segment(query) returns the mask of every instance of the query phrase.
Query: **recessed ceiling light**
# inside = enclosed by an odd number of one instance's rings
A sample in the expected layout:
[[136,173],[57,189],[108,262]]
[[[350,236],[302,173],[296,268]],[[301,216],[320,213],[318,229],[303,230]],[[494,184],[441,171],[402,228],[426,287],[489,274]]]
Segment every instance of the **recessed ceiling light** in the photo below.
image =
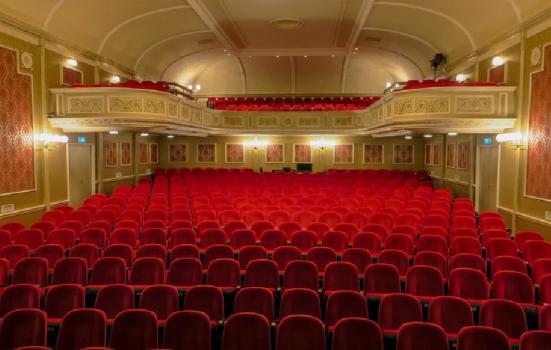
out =
[[308,58],[308,56],[306,55],[304,55],[304,58]]
[[431,134],[424,134],[424,137],[427,138],[431,138],[434,136]]
[[173,135],[167,135],[167,138],[172,139],[176,136]]
[[335,58],[335,54],[331,54],[331,58]]
[[74,67],[78,66],[78,62],[74,59],[70,58],[72,59],[67,59],[66,61],[66,65],[69,66]]
[[140,135],[140,136],[145,137],[149,136],[150,135],[146,132],[142,132]]
[[406,135],[405,138],[407,140],[411,140],[413,137],[410,135]]
[[450,132],[449,131],[448,136],[456,136],[459,134],[456,132]]
[[357,47],[355,47],[354,50],[357,51],[360,49]]
[[303,20],[296,18],[278,18],[270,21],[271,24],[278,29],[283,30],[288,30],[297,29],[302,27],[304,23]]
[[120,133],[116,130],[111,130],[110,129],[109,134],[113,135],[117,135]]
[[278,59],[281,57],[278,55],[275,57]]

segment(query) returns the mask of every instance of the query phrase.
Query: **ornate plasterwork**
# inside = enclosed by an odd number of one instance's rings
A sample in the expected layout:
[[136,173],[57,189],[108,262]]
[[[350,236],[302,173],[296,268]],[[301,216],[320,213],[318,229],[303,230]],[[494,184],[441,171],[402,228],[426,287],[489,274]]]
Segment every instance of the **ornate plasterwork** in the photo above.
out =
[[455,100],[456,100],[455,113],[460,114],[494,114],[494,96],[481,96],[475,95],[473,96],[457,96]]
[[[440,88],[400,91],[386,95],[365,111],[260,112],[244,111],[218,111],[207,109],[196,103],[178,98],[172,95],[153,91],[138,91],[134,89],[84,88],[75,89],[67,88],[54,89],[57,115],[64,118],[50,118],[52,125],[73,130],[80,126],[84,129],[105,128],[111,126],[122,126],[135,127],[136,125],[162,127],[166,130],[172,128],[184,127],[190,130],[198,130],[205,134],[233,134],[247,132],[280,132],[284,134],[311,132],[340,132],[344,130],[351,133],[362,134],[384,133],[399,130],[431,129],[435,132],[451,128],[462,129],[461,132],[501,132],[501,128],[512,127],[516,119],[515,98],[515,87],[497,86],[495,87],[482,87]],[[81,118],[87,121],[73,123]]]
[[142,113],[143,111],[142,103],[142,99],[140,98],[129,96],[108,96],[108,111],[111,113]]
[[164,115],[166,114],[166,105],[164,101],[159,99],[153,99],[145,98],[143,103],[144,107],[144,112],[153,114]]
[[104,113],[104,101],[103,97],[99,96],[82,96],[74,97],[70,96],[67,101],[68,105],[68,113],[73,114],[85,114]]

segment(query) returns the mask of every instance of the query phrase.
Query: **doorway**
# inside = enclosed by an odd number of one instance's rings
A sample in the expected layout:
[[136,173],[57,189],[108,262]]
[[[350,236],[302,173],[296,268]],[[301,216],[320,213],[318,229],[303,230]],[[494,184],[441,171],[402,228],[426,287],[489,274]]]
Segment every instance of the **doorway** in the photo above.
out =
[[69,159],[69,197],[70,205],[74,207],[80,206],[84,200],[95,192],[95,155],[94,146],[90,144],[84,144],[72,143],[68,145]]
[[476,208],[478,212],[487,211],[496,211],[497,209],[498,174],[499,158],[499,146],[477,146],[477,173],[476,175],[477,187]]

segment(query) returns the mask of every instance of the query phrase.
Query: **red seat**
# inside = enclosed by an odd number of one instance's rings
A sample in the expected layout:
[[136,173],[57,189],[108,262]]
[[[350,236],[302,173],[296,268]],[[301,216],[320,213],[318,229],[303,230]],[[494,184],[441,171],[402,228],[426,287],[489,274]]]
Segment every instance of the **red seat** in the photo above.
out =
[[210,321],[214,323],[224,319],[224,296],[222,290],[214,286],[203,285],[199,286],[195,286],[189,289],[184,298],[184,310],[192,310],[204,312],[208,315]]
[[359,274],[363,274],[366,268],[371,262],[371,255],[369,250],[361,248],[349,248],[344,251],[342,255],[342,261],[352,263],[357,269]]
[[47,340],[47,318],[46,313],[40,310],[24,308],[12,311],[5,316],[2,322],[0,333],[0,349],[15,349],[26,346],[46,346]]
[[427,297],[440,296],[444,294],[444,283],[441,272],[436,267],[419,265],[418,266],[414,266],[408,269],[406,276],[406,293],[423,297]]
[[514,236],[515,241],[517,244],[518,248],[522,251],[526,242],[532,240],[544,241],[544,237],[541,233],[532,231],[520,231],[522,232],[517,232]]
[[321,311],[320,298],[316,291],[303,288],[293,288],[284,291],[281,297],[281,303],[279,313],[280,320],[289,315],[299,315],[297,314],[307,315],[321,319]]
[[409,235],[400,233],[391,233],[386,237],[384,245],[385,247],[385,251],[392,249],[393,250],[397,250],[405,252],[409,256],[413,256],[414,244],[413,239]]
[[447,278],[448,274],[447,260],[445,256],[439,253],[430,251],[424,251],[426,252],[417,253],[414,258],[414,263],[413,261],[414,266],[418,266],[422,265],[429,266],[433,267],[439,270],[443,278]]
[[510,350],[509,342],[506,335],[501,331],[495,328],[480,326],[473,326],[469,327],[465,327],[460,330],[458,337],[457,349],[460,350]]
[[329,231],[324,234],[322,238],[322,246],[328,247],[334,249],[338,253],[342,253],[346,249],[347,249],[349,244],[348,239],[349,236],[345,233],[341,231]]
[[292,261],[287,264],[285,268],[284,278],[283,283],[283,289],[298,288],[304,288],[313,290],[317,291],[319,286],[318,285],[318,270],[317,265],[310,261],[303,261],[299,260],[297,261]]
[[486,300],[481,304],[480,311],[480,325],[498,329],[504,332],[509,338],[518,339],[524,332],[528,330],[526,316],[522,307],[514,302],[506,300]]
[[451,240],[451,245],[450,256],[453,256],[457,254],[461,254],[465,253],[478,255],[482,257],[482,249],[480,241],[474,237],[463,236],[459,237],[456,237]]
[[326,247],[313,247],[308,251],[307,256],[307,260],[314,262],[318,268],[319,272],[324,272],[327,265],[332,262],[337,261],[337,253],[332,248]]
[[397,342],[397,350],[422,350],[426,349],[437,350],[448,350],[448,341],[444,330],[439,326],[434,324],[421,322],[409,322],[402,325],[398,331]]
[[68,228],[59,228],[52,231],[48,237],[47,242],[49,244],[57,244],[61,245],[65,249],[71,248],[75,245],[76,235],[75,230]]
[[332,346],[332,350],[368,349],[375,350],[382,350],[384,349],[381,329],[378,324],[368,319],[353,317],[347,317],[349,318],[344,318],[337,322],[334,331]]
[[213,245],[221,244],[225,244],[226,242],[226,236],[224,231],[220,229],[214,228],[210,228],[212,229],[207,229],[201,232],[200,235],[200,241],[201,245],[203,248],[207,248]]
[[84,308],[85,304],[84,295],[85,295],[83,286],[72,284],[60,284],[62,285],[57,285],[50,288],[47,293],[44,302],[44,310],[48,316],[49,322],[56,323],[60,323],[64,316],[70,311],[75,309]]
[[55,285],[60,284],[88,284],[88,267],[87,262],[85,259],[78,257],[65,257],[67,258],[60,259],[55,265],[53,270],[51,284]]
[[531,266],[531,273],[533,281],[536,284],[540,284],[540,282],[543,276],[547,274],[551,274],[551,259],[550,259],[542,258],[544,259],[539,259],[532,263]]
[[157,320],[155,315],[152,311],[146,310],[126,310],[118,314],[115,319],[113,325],[110,340],[109,347],[115,349],[147,350],[157,348],[158,342]]
[[534,262],[539,259],[544,258],[551,258],[551,243],[545,241],[533,240],[525,242],[523,251],[522,252],[522,257],[530,263]]
[[448,295],[474,300],[484,300],[489,298],[489,286],[485,274],[478,270],[467,268],[458,268],[451,271],[448,280]]
[[129,273],[128,281],[130,285],[147,285],[162,284],[164,281],[165,273],[164,262],[158,258],[148,257],[138,259],[134,262],[133,266]]
[[233,231],[230,235],[230,246],[236,250],[240,249],[247,246],[254,246],[256,243],[256,238],[254,230],[244,229],[238,229]]
[[364,290],[366,295],[375,294],[379,294],[400,293],[400,277],[398,269],[394,265],[381,263],[377,263],[368,266],[365,271],[364,278]]
[[287,223],[280,224],[278,228],[286,234],[287,238],[291,238],[293,233],[302,229],[302,227],[299,223],[293,222],[285,222]]
[[492,293],[493,298],[496,298],[510,300],[519,303],[535,303],[535,294],[532,282],[528,275],[514,271],[502,271],[497,273],[493,276]]
[[175,286],[167,285],[154,285],[145,287],[140,297],[140,301],[139,308],[142,309],[153,311],[159,321],[165,321],[171,313],[178,311],[178,299],[179,301],[178,291]]
[[473,313],[470,305],[468,302],[461,298],[450,296],[439,296],[432,299],[429,304],[428,315],[428,322],[440,325],[449,335],[456,335],[464,327],[473,326],[474,324]]
[[31,250],[35,249],[39,246],[44,243],[45,235],[43,231],[38,229],[25,229],[18,232],[15,237],[14,243],[18,245],[23,245],[27,246]]
[[287,237],[285,233],[278,229],[271,229],[263,232],[260,238],[260,245],[267,249],[268,251],[272,251],[276,248],[282,246],[286,244]]
[[481,256],[473,254],[463,253],[465,254],[458,254],[451,257],[449,261],[449,265],[450,271],[459,268],[466,268],[475,269],[480,271],[484,274],[486,274],[487,266],[486,262]]
[[233,259],[229,259],[224,258],[220,259],[217,259],[211,262],[208,266],[207,276],[206,283],[224,289],[229,290],[233,290],[240,285],[240,270],[239,263]]
[[[79,244],[72,248],[69,255],[71,257],[77,257],[82,258],[86,261],[88,266],[92,266],[99,257],[99,248],[95,245],[91,244],[87,244]],[[107,248],[104,252],[104,257],[107,250]]]
[[269,321],[262,315],[250,312],[246,312],[244,313],[236,313],[230,316],[226,321],[222,337],[222,349],[229,350],[244,350],[248,349],[252,350],[257,349],[270,349],[271,345],[270,326]]
[[361,232],[356,235],[353,240],[352,245],[353,248],[363,248],[369,250],[372,255],[378,255],[381,250],[382,245],[380,237],[378,234],[371,232]]
[[275,318],[274,303],[274,297],[272,292],[270,289],[259,287],[247,287],[239,290],[235,296],[234,313],[253,312],[262,315],[270,322],[273,322]]
[[89,280],[90,285],[99,285],[122,284],[126,284],[126,265],[125,261],[121,258],[117,257],[104,257],[97,260],[94,264],[91,270],[90,281]]
[[291,315],[282,319],[277,328],[276,345],[276,350],[291,350],[308,349],[325,350],[325,337],[324,326],[322,322],[314,317],[303,315]]
[[535,331],[530,331],[523,333],[520,339],[520,350],[537,350],[544,349],[548,348],[551,343],[551,332],[534,330]]
[[492,278],[497,273],[501,271],[516,271],[528,275],[528,273],[525,262],[521,259],[515,256],[500,256],[496,258],[491,262],[491,268]]
[[333,330],[338,321],[345,318],[352,317],[364,318],[367,319],[368,315],[367,303],[365,297],[360,293],[356,291],[349,291],[341,290],[330,294],[327,299],[325,315],[325,323],[329,328],[329,330]]
[[103,311],[108,319],[113,319],[121,312],[127,310],[134,309],[135,301],[133,288],[131,286],[123,284],[113,284],[100,288],[96,297],[95,304],[95,308]]
[[316,235],[313,231],[305,230],[294,232],[291,238],[291,245],[299,248],[303,252],[307,252],[311,248],[316,246],[318,241]]
[[423,320],[421,304],[419,300],[412,296],[405,294],[387,294],[382,297],[379,307],[379,324],[384,331],[396,331],[404,324],[408,322],[422,322]]
[[211,332],[208,315],[203,312],[188,310],[175,312],[168,317],[165,328],[164,335],[163,347],[169,349],[182,349],[191,346],[196,350],[211,350]]
[[447,257],[448,251],[448,247],[446,238],[436,235],[424,235],[419,238],[416,245],[417,253],[426,251],[437,252]]
[[62,259],[65,255],[65,251],[62,245],[56,244],[44,244],[37,248],[32,256],[44,258],[48,261],[48,269],[52,269],[58,260]]
[[0,317],[3,317],[10,312],[14,310],[28,308],[40,309],[41,295],[43,294],[37,286],[26,284],[20,284],[18,285],[10,285],[5,288],[0,296]]
[[379,254],[378,261],[380,263],[390,264],[395,266],[398,270],[401,276],[405,276],[409,267],[409,259],[408,255],[404,252],[400,250],[390,249],[385,249]]
[[105,247],[106,243],[106,233],[103,229],[99,228],[87,228],[81,232],[79,240],[79,244],[93,244],[100,248]]
[[279,271],[284,271],[288,263],[294,261],[301,260],[301,254],[300,250],[296,247],[290,246],[283,246],[275,249],[272,256],[272,260],[277,263]]
[[96,346],[101,347],[105,346],[106,332],[106,316],[103,311],[95,309],[77,309],[69,312],[64,318],[60,328],[56,348],[60,350],[66,350],[79,349]]
[[46,259],[39,257],[28,257],[19,261],[15,266],[13,273],[12,280],[12,284],[30,284],[34,285],[43,286],[48,284],[48,262]]

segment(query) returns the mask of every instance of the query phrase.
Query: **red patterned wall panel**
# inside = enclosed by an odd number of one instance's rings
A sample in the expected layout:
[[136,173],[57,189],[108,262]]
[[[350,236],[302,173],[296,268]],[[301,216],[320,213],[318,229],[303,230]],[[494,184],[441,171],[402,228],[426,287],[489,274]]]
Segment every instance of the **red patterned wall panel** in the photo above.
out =
[[225,155],[225,159],[226,163],[244,163],[245,161],[245,152],[244,145],[242,144],[226,144]]
[[139,163],[142,164],[146,164],[149,162],[148,145],[147,143],[139,143],[139,148],[138,146],[139,154]]
[[187,144],[170,144],[169,147],[169,162],[174,163],[183,163],[187,162],[188,158]]
[[427,165],[431,165],[432,163],[432,155],[433,145],[431,144],[425,144],[425,164]]
[[433,148],[433,152],[432,165],[434,166],[438,166],[440,165],[441,151],[441,145],[439,144],[434,144]]
[[505,83],[505,79],[506,79],[505,75],[506,69],[506,65],[504,64],[499,66],[489,69],[488,74],[488,81],[498,83],[496,84],[501,84]]
[[446,145],[446,167],[449,168],[455,168],[456,164],[455,162],[456,158],[456,145],[455,143],[451,143]]
[[311,145],[305,144],[295,144],[294,147],[294,160],[293,158],[294,163],[311,163],[312,161],[312,150]]
[[267,145],[266,152],[266,163],[283,163],[284,161],[284,145],[282,144],[269,144],[271,145]]
[[63,66],[61,66],[61,71],[62,85],[66,85],[70,86],[76,84],[82,84],[83,82],[83,74],[81,71],[73,69]]
[[130,142],[121,142],[120,145],[120,165],[123,166],[131,166],[132,164],[132,146]]
[[35,190],[34,152],[33,141],[32,91],[32,80],[30,76],[18,73],[18,57],[17,52],[0,46],[0,137],[1,141],[0,152],[0,194]]
[[150,163],[158,163],[158,144],[156,143],[150,143],[149,145],[150,153],[149,155]]
[[197,147],[197,161],[200,163],[212,163],[216,162],[216,144],[198,144]]
[[117,148],[117,142],[111,141],[105,141],[104,144],[104,159],[105,167],[117,167],[118,163]]
[[458,143],[457,150],[457,168],[465,170],[468,169],[469,161],[469,155],[470,143],[466,142],[460,142],[462,143]]
[[380,164],[384,163],[384,146],[382,145],[378,145],[364,144],[364,152],[363,156],[364,160],[364,164]]
[[546,46],[544,54],[544,70],[533,74],[531,85],[531,101],[529,123],[529,136],[526,185],[526,195],[544,199],[551,200],[551,94],[551,46]]
[[414,162],[414,145],[410,144],[400,144],[398,145],[394,145],[393,152],[394,150],[393,157],[393,163],[396,164],[413,164]]
[[334,152],[334,163],[336,163],[349,164],[354,163],[354,145],[352,144],[338,144],[340,145],[335,145]]

